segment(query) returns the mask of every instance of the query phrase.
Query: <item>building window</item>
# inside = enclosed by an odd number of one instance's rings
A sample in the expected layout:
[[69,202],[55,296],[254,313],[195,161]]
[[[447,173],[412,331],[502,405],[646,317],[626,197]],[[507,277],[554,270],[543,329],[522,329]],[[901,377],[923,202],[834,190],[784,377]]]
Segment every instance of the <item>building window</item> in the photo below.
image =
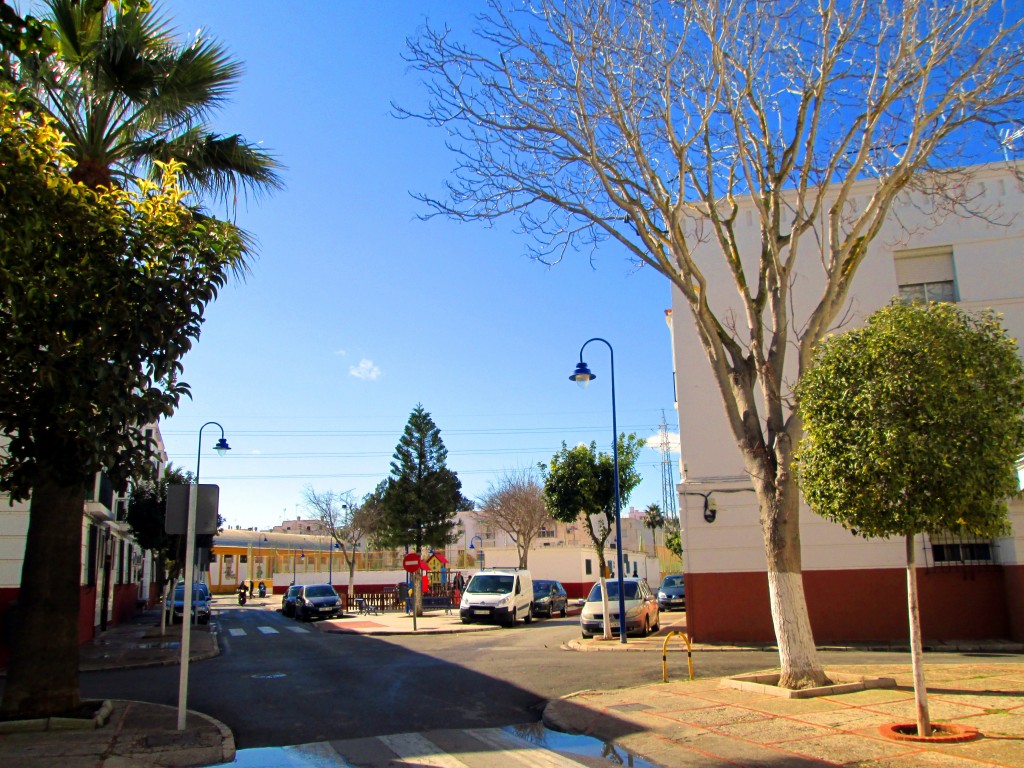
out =
[[585,571],[585,575],[592,575],[592,565],[591,560],[588,558],[584,560]]
[[895,268],[900,298],[907,302],[918,301],[953,302],[958,300],[955,284],[953,253],[950,247],[904,251],[895,254]]
[[927,546],[931,554],[931,565],[940,566],[990,565],[996,563],[994,543],[989,539],[982,539],[974,536],[953,534],[949,532],[928,535]]

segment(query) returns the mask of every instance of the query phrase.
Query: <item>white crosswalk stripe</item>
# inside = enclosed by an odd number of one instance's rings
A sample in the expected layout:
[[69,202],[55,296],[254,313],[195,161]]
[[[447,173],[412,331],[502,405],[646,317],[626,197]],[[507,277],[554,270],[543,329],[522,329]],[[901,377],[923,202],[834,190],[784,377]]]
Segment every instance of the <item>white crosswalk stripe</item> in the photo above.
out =
[[229,628],[229,634],[233,637],[239,637],[244,636],[247,634],[245,629],[241,628]]
[[310,629],[302,626],[294,625],[288,625],[287,629],[295,633],[308,633],[312,631]]
[[257,626],[258,631],[266,635],[275,634],[279,634],[279,632],[276,628],[269,626]]
[[429,766],[433,768],[469,768],[466,763],[445,752],[423,736],[415,733],[408,733],[377,737],[378,739],[394,752],[400,758],[392,762],[399,765],[422,766]]
[[486,744],[500,750],[503,763],[515,762],[533,768],[580,768],[583,764],[548,750],[541,748],[525,739],[497,728],[476,730],[470,731],[472,735]]
[[[386,766],[405,766],[421,768],[537,768],[579,768],[622,765],[621,757],[615,760],[593,756],[576,760],[547,748],[508,729],[500,728],[452,729],[422,733],[406,733],[339,741],[313,743],[280,748],[262,748],[258,750],[238,750],[235,763],[242,768],[266,768],[271,765],[292,768],[351,768],[358,765],[379,768]],[[653,768],[652,764],[637,758],[635,764]],[[634,756],[630,756],[628,765],[633,765]]]

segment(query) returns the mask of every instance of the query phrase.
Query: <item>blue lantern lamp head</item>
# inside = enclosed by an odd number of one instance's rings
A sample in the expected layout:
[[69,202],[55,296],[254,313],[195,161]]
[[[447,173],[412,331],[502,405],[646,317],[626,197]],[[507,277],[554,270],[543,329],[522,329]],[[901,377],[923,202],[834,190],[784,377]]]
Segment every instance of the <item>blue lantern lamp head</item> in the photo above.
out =
[[225,438],[222,436],[218,441],[214,447],[214,449],[219,455],[223,455],[227,451],[231,449]]
[[586,388],[590,381],[596,378],[596,375],[592,373],[586,363],[581,360],[576,367],[575,373],[568,378],[574,381],[582,388]]

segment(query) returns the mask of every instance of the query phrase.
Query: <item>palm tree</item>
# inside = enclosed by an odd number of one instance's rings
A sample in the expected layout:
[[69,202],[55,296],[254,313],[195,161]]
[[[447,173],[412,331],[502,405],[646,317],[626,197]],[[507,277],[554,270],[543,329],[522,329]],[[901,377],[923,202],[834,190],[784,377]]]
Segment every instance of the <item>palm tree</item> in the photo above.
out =
[[658,554],[657,535],[657,530],[664,527],[666,522],[659,505],[655,503],[651,503],[645,510],[644,517],[644,526],[651,530],[653,535],[655,554]]
[[203,38],[201,33],[181,44],[167,21],[149,3],[131,0],[48,0],[45,19],[52,27],[57,45],[54,57],[34,57],[24,69],[25,83],[32,88],[41,106],[54,117],[70,144],[68,152],[78,163],[72,177],[92,187],[130,184],[133,178],[157,175],[157,163],[174,159],[183,163],[181,185],[201,194],[209,194],[234,205],[240,191],[256,194],[281,187],[280,166],[269,154],[238,135],[220,135],[210,131],[205,121],[229,96],[243,69],[220,44]]

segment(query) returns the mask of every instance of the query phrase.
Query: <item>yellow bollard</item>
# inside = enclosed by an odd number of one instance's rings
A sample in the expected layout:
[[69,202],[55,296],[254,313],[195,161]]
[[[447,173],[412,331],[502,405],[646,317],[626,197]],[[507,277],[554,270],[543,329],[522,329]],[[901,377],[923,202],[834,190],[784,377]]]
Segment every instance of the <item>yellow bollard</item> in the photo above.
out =
[[667,671],[667,646],[672,636],[679,635],[683,640],[687,650],[687,657],[689,676],[690,681],[694,680],[694,675],[692,657],[692,648],[689,636],[685,632],[671,631],[665,638],[663,645],[663,682],[668,682]]

